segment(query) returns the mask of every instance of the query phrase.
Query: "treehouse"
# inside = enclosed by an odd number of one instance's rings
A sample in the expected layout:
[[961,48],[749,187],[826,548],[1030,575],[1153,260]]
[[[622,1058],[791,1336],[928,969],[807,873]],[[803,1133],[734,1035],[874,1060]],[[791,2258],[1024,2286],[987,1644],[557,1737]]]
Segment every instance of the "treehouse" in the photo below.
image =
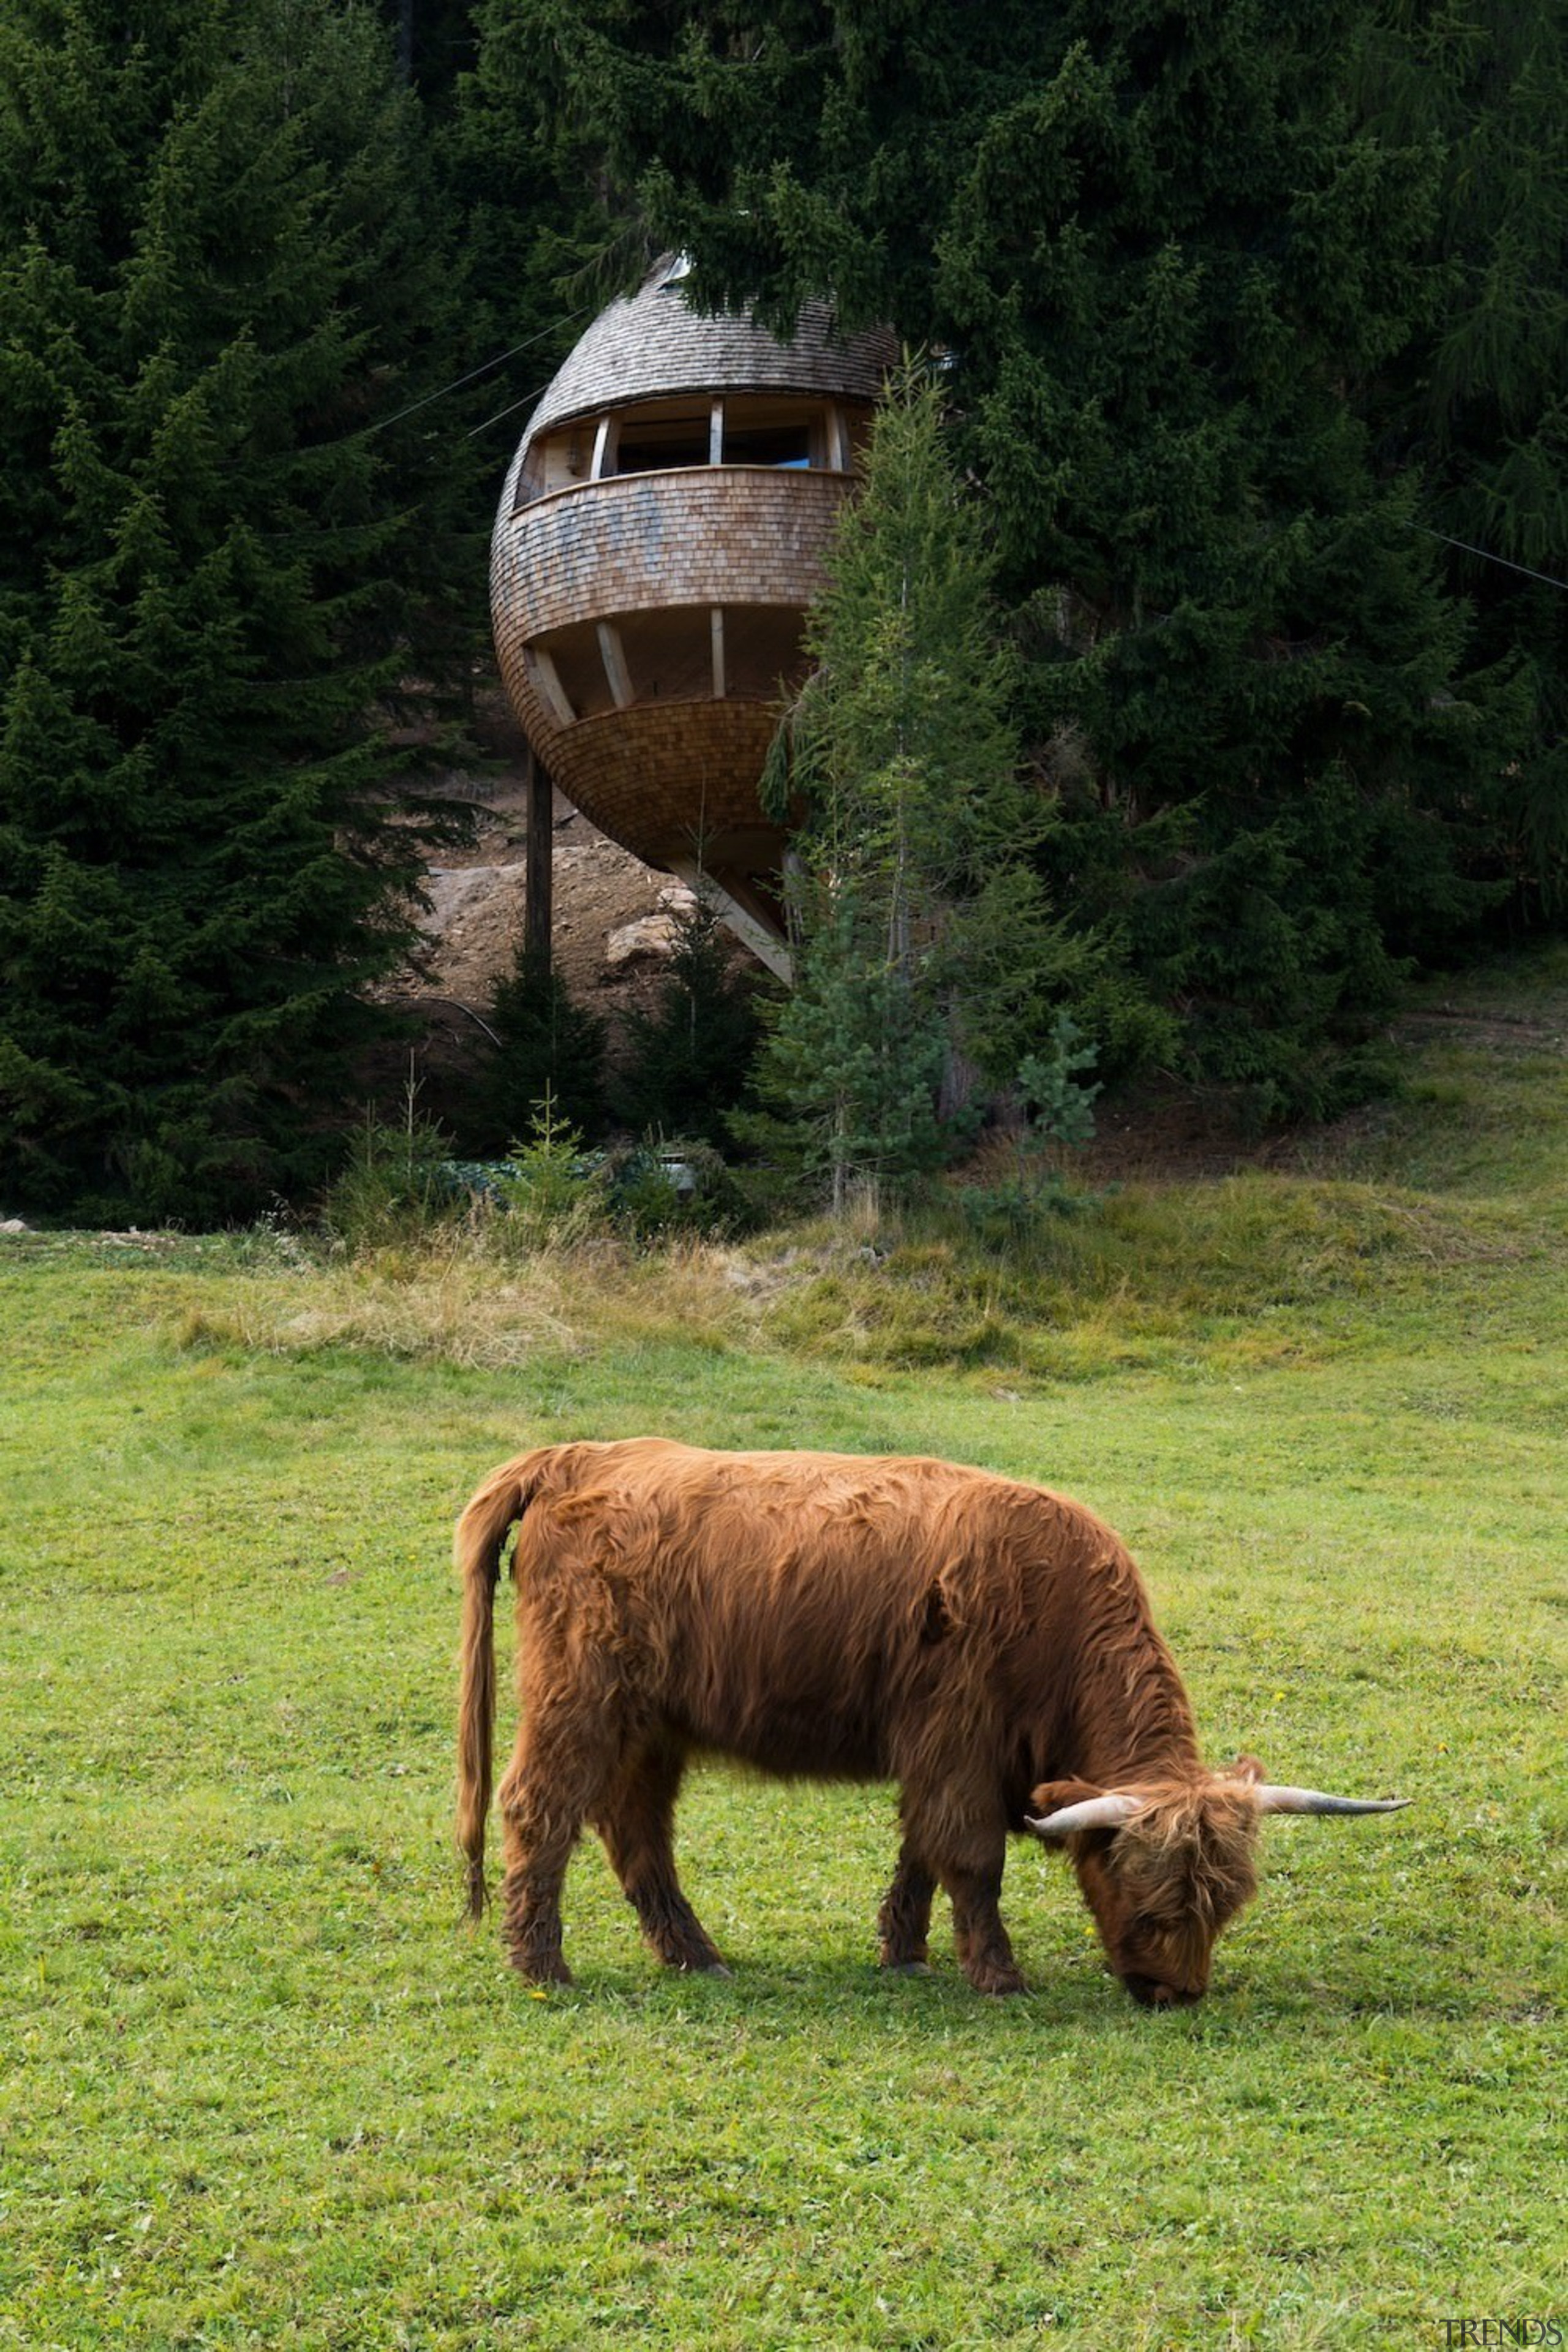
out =
[[762,812],[756,790],[784,690],[800,680],[805,609],[825,583],[825,557],[895,348],[882,331],[834,341],[827,305],[807,305],[791,341],[780,341],[740,313],[705,319],[683,300],[683,265],[666,261],[633,297],[615,300],[588,328],[539,401],[507,478],[491,545],[491,614],[502,678],[534,753],[573,802],[603,831],[649,864],[692,880],[700,867],[718,891],[722,909],[768,961],[779,961],[781,832]]

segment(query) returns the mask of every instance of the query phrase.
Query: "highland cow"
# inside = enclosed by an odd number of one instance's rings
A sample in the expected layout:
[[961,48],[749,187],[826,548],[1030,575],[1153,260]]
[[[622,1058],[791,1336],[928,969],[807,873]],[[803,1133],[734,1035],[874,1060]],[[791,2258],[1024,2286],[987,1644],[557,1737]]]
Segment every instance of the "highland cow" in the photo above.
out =
[[1191,1706],[1121,1540],[1081,1505],[1041,1487],[932,1460],[705,1451],[658,1439],[554,1445],[522,1454],[489,1476],[460,1517],[455,1552],[465,1584],[458,1829],[473,1916],[483,1911],[494,1705],[493,1605],[502,1550],[513,1524],[521,1732],[498,1796],[504,1826],[504,1937],[513,1964],[531,1982],[565,1981],[559,1899],[569,1856],[585,1823],[597,1830],[649,1946],[671,1968],[721,1973],[724,1963],[679,1888],[672,1851],[673,1808],[690,1757],[721,1755],[775,1775],[895,1780],[900,1788],[901,1851],[879,1917],[882,1966],[923,1969],[934,1888],[950,1897],[959,1960],[976,1990],[1000,1995],[1023,1988],[998,1906],[1007,1834],[1023,1832],[1067,1849],[1114,1971],[1132,1996],[1151,2007],[1196,2001],[1206,1989],[1215,1938],[1254,1893],[1257,1826],[1270,1811],[1361,1814],[1395,1807],[1268,1784],[1251,1759],[1216,1774],[1201,1762]]

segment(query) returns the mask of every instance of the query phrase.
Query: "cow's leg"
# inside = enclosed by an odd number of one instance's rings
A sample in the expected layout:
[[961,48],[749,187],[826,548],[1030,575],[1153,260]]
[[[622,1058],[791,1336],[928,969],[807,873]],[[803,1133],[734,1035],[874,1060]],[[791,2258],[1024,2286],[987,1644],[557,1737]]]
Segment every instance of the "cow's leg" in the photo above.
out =
[[1005,1830],[984,1790],[973,1786],[956,1758],[950,1770],[928,1768],[904,1781],[902,1806],[904,1842],[900,1865],[883,1913],[886,1952],[889,1913],[900,1895],[905,1897],[905,1918],[914,1908],[908,1899],[924,1884],[935,1878],[952,1899],[957,1956],[967,1978],[977,1990],[989,1994],[1015,1993],[1025,1990],[998,1908],[1005,1847]]
[[1025,1982],[1016,1962],[998,1905],[1003,1872],[1001,1854],[977,1867],[966,1863],[947,1864],[939,1870],[942,1881],[952,1900],[956,1948],[960,1963],[972,1984],[981,1992],[998,1996],[1025,1990]]
[[679,1744],[660,1739],[640,1749],[616,1780],[595,1813],[595,1822],[626,1895],[637,1911],[646,1940],[663,1963],[680,1969],[718,1974],[730,1973],[679,1887],[673,1853],[672,1834],[674,1808],[687,1759]]
[[568,1863],[585,1820],[595,1808],[618,1760],[603,1725],[586,1721],[579,1709],[555,1711],[535,1706],[526,1715],[512,1759],[497,1792],[503,1825],[502,1933],[511,1964],[531,1982],[572,1982],[562,1955],[561,1891]]
[[911,1972],[923,1970],[927,1965],[930,1920],[935,1878],[914,1855],[907,1840],[901,1845],[898,1864],[879,1914],[879,1963],[884,1969]]

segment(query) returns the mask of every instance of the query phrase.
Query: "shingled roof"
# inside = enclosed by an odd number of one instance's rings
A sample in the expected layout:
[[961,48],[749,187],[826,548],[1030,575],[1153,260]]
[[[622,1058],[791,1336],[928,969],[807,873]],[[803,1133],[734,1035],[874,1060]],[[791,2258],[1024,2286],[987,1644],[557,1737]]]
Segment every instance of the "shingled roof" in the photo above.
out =
[[687,306],[682,282],[667,256],[634,296],[615,299],[587,328],[547,388],[529,422],[521,445],[525,449],[546,426],[641,400],[697,393],[740,391],[815,394],[875,403],[898,356],[896,339],[886,330],[871,330],[840,340],[835,336],[832,306],[822,300],[805,305],[793,341],[784,343],[740,312],[708,317]]

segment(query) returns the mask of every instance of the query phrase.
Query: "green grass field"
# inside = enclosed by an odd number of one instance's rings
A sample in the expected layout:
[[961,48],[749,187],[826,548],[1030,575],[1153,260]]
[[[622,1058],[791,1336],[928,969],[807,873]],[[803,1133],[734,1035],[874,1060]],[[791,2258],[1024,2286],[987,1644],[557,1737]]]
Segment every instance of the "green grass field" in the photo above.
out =
[[[1568,1455],[1568,960],[1559,955],[1428,1007],[1406,1101],[1303,1154],[1300,1172],[1119,1192],[994,1261],[931,1222],[868,1244],[816,1232],[664,1260],[570,1257],[500,1270],[461,1249],[345,1269],[279,1240],[0,1239],[0,2345],[195,2347],[875,2348],[1442,2346],[1447,2321],[1568,2321],[1563,1916],[1564,1455]],[[456,1608],[450,1522],[482,1472],[526,1442],[658,1430],[707,1443],[940,1452],[1067,1487],[1119,1524],[1138,1551],[1216,1761],[1252,1748],[1275,1776],[1420,1802],[1388,1821],[1271,1824],[1258,1902],[1220,1947],[1208,2002],[1165,2017],[1139,2011],[1107,1976],[1068,1873],[1036,1848],[1014,1853],[1005,1903],[1031,1996],[979,2000],[944,1951],[926,1981],[879,1978],[872,1920],[893,1852],[891,1790],[784,1788],[713,1770],[692,1782],[681,1815],[687,1883],[736,1970],[731,1982],[662,1976],[595,1847],[574,1864],[565,1907],[576,1986],[542,1998],[503,1969],[494,1924],[463,1932],[449,1826]]]

